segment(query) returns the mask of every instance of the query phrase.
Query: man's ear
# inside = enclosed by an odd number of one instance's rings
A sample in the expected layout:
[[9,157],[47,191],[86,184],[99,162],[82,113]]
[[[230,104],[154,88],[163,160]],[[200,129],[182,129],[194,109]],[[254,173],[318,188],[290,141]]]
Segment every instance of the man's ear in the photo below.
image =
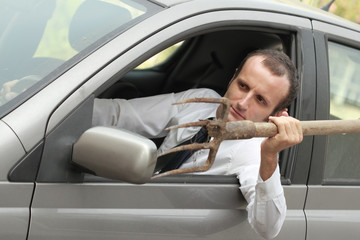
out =
[[288,111],[288,109],[286,108],[281,110],[277,112],[276,112],[274,116],[277,117],[285,116],[288,117],[289,116]]

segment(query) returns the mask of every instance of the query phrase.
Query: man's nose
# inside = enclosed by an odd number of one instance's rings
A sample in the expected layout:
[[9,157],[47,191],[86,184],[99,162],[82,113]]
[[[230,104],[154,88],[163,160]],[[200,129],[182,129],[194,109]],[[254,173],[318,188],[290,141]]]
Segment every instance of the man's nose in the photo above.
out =
[[240,110],[247,110],[249,106],[251,97],[250,94],[248,94],[244,95],[241,99],[239,99],[237,103]]

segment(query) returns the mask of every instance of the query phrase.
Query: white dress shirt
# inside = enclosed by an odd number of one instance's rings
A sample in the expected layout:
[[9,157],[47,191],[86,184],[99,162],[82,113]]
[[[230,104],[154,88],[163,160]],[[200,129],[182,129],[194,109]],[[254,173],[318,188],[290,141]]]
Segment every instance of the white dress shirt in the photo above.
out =
[[[193,122],[198,120],[216,116],[216,110],[219,104],[199,103],[192,103],[177,105],[171,105],[182,100],[197,97],[220,97],[215,91],[208,89],[192,89],[187,91],[128,100],[118,99],[95,99],[93,119],[93,125],[114,126],[135,132],[149,138],[165,137],[164,141],[158,150],[159,154],[189,139],[198,132],[199,127],[174,129],[170,131],[164,130],[168,127],[184,123]],[[251,226],[264,238],[274,238],[280,230],[284,221],[286,213],[286,203],[280,179],[280,174],[278,165],[272,176],[264,182],[259,175],[260,157],[260,147],[263,137],[244,140],[226,140],[221,143],[213,165],[207,172],[197,174],[205,174],[228,175],[234,174],[239,178],[241,192],[247,201],[248,220]],[[198,150],[179,168],[185,168],[202,165],[208,156],[208,150]]]

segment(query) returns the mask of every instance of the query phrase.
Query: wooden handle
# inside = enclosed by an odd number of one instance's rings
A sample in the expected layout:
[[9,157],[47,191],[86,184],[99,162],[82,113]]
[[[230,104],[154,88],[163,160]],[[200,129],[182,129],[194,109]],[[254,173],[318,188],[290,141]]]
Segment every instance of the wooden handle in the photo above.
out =
[[303,130],[303,134],[306,136],[311,135],[326,135],[333,134],[354,133],[360,133],[360,119],[355,119],[357,120],[331,120],[309,121],[303,121],[301,122]]
[[[304,136],[315,135],[328,135],[333,134],[356,133],[360,133],[360,118],[355,120],[330,120],[308,121],[300,121],[302,127]],[[243,139],[255,137],[271,137],[277,134],[277,128],[274,123],[258,122],[255,123],[250,121],[238,121],[236,122],[230,122],[226,124],[226,129],[227,135],[224,139]]]
[[[354,120],[330,120],[308,121],[300,121],[302,127],[304,136],[315,135],[328,135],[333,134],[356,133],[360,133],[360,119]],[[271,123],[254,123],[256,129],[255,133],[255,137],[269,137],[274,136],[277,132],[277,128],[275,124]]]

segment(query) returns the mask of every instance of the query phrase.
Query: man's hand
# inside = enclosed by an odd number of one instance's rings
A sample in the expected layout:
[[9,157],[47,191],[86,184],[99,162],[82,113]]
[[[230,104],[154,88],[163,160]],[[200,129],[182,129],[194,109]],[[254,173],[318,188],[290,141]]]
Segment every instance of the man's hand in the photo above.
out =
[[273,137],[268,138],[262,142],[261,147],[261,154],[260,175],[263,181],[265,181],[271,177],[277,166],[278,162],[277,158],[277,154],[281,151],[287,148],[297,144],[301,142],[303,138],[302,128],[300,122],[296,119],[288,116],[287,112],[284,111],[277,115],[280,117],[269,117],[269,121],[277,125],[278,129],[278,133]]
[[14,98],[21,93],[25,91],[40,80],[41,78],[40,76],[36,75],[28,75],[18,80],[18,79],[5,82],[0,90],[0,105],[4,104]]
[[18,80],[15,80],[11,81],[4,83],[0,91],[0,102],[1,104],[5,103],[13,98],[18,94],[14,92],[13,93],[12,88],[20,81]]

